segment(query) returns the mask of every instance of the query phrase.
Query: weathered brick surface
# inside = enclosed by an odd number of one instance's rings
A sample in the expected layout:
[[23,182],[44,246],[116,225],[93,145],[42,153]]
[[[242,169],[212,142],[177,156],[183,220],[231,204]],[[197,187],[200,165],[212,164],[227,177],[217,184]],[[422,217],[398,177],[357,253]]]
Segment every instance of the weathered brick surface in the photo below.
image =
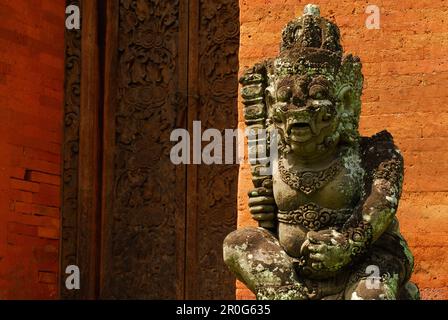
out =
[[1,0],[0,5],[0,299],[48,299],[57,298],[57,288],[60,214],[59,216],[60,196],[60,161],[64,64],[64,33],[65,1],[39,0]]
[[[281,30],[286,23],[301,12],[306,3],[313,2],[320,5],[322,14],[336,21],[340,27],[345,50],[361,57],[365,79],[361,131],[363,135],[370,135],[386,128],[394,135],[396,143],[401,149],[405,158],[406,170],[404,192],[398,213],[401,223],[401,228],[415,254],[416,264],[413,279],[420,287],[423,299],[448,299],[448,259],[444,253],[448,249],[448,92],[445,88],[448,83],[448,25],[446,21],[448,14],[448,4],[445,0],[394,1],[317,0],[311,1],[289,0],[240,0],[241,14],[241,37],[240,60],[241,71],[259,60],[277,55]],[[239,184],[239,226],[252,224],[247,209],[247,191],[251,186],[248,166],[242,166]],[[365,10],[369,4],[375,4],[381,8],[381,30],[368,30],[365,26],[366,15]],[[240,299],[253,297],[243,285],[237,284],[237,294]],[[240,121],[242,126],[242,115],[240,111]]]

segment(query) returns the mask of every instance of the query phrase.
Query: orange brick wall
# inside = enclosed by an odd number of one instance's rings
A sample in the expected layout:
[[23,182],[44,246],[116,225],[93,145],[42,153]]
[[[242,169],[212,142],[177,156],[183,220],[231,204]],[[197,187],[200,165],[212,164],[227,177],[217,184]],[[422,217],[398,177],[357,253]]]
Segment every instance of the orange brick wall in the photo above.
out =
[[49,299],[57,297],[57,284],[60,218],[59,214],[60,200],[61,143],[64,64],[64,34],[65,0],[0,0],[0,299]]
[[[416,264],[413,279],[419,286],[424,299],[448,299],[448,209],[448,89],[448,3],[443,0],[375,0],[367,1],[345,0],[314,0],[321,8],[322,15],[335,20],[340,27],[345,50],[361,57],[365,79],[361,125],[361,134],[370,135],[386,128],[394,135],[396,143],[404,154],[406,168],[405,173],[404,191],[398,213],[402,230],[415,256]],[[240,72],[261,59],[275,56],[278,52],[281,31],[287,22],[302,12],[304,5],[313,1],[285,0],[240,0],[241,22]],[[252,187],[248,166],[241,166],[239,189],[239,226],[254,225],[247,210],[247,190]],[[381,10],[381,30],[368,30],[365,26],[366,15],[365,10],[369,4],[377,5]],[[238,299],[252,298],[252,294],[240,282],[237,286]],[[240,111],[240,126],[243,126],[243,119]]]

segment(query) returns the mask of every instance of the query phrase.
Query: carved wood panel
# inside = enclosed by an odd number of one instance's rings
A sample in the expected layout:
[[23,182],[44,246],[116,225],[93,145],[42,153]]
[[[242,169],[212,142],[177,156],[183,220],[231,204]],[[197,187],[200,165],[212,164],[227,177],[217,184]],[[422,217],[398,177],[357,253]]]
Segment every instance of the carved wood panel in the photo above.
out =
[[[101,30],[101,21],[90,21],[94,37],[86,31],[67,34],[65,129],[64,154],[62,272],[68,264],[80,264],[82,279],[91,282],[86,289],[74,293],[64,290],[64,275],[61,271],[61,294],[63,298],[216,299],[233,299],[235,294],[234,280],[222,262],[222,242],[225,236],[236,227],[237,165],[193,166],[174,166],[169,158],[171,148],[170,133],[177,128],[190,128],[193,120],[201,120],[203,128],[231,129],[237,127],[237,81],[239,30],[238,0],[113,0],[109,1],[95,0],[97,10],[106,9],[105,35],[94,36]],[[94,134],[90,161],[80,161],[79,149],[85,150],[86,138]],[[96,89],[93,102],[81,98],[80,90],[87,94],[87,81]],[[97,123],[89,130],[80,128],[79,123],[90,123],[96,119]],[[87,59],[95,71],[84,74]],[[90,45],[104,37],[105,49],[98,43]],[[89,198],[85,194],[86,185],[94,196]],[[66,1],[71,4],[79,1]]]
[[[77,215],[78,211],[78,180],[79,138],[80,106],[81,58],[81,30],[66,30],[65,37],[65,83],[64,122],[63,153],[62,159],[63,163],[62,176],[62,206],[61,210],[62,224],[62,240],[60,253],[61,257],[61,274],[65,273],[64,272],[67,265],[77,265],[77,242],[72,239],[77,239],[78,231]],[[61,276],[61,296],[64,298],[73,298],[77,292],[65,290],[65,279]],[[71,4],[79,6],[81,1],[66,1],[67,6]]]
[[[193,48],[190,48],[190,94],[199,98],[189,103],[189,121],[200,120],[204,131],[209,128],[217,128],[224,134],[224,130],[237,128],[238,59],[239,39],[239,8],[238,1],[228,0],[209,1],[199,0],[190,4],[190,40],[195,39]],[[188,197],[193,200],[188,205],[188,225],[192,226],[187,230],[187,275],[196,275],[187,279],[187,299],[233,299],[235,295],[235,279],[228,271],[222,259],[222,243],[226,235],[236,229],[236,210],[238,169],[237,165],[200,165],[189,169],[190,187],[188,191]]]
[[[105,213],[104,257],[102,269],[105,274],[101,295],[105,298],[174,299],[183,297],[183,286],[185,206],[185,167],[173,165],[169,158],[171,146],[170,133],[178,127],[178,118],[182,116],[179,96],[186,91],[180,79],[184,77],[184,67],[187,61],[182,61],[180,26],[187,17],[182,16],[178,0],[149,1],[137,1],[123,0],[118,3],[118,22],[116,88],[116,99],[110,110],[115,127],[105,133],[115,139],[113,145],[105,150],[107,156],[111,154],[111,163],[103,169],[113,172],[105,184],[113,187],[106,193],[108,203]],[[180,127],[185,127],[185,123],[179,123]]]

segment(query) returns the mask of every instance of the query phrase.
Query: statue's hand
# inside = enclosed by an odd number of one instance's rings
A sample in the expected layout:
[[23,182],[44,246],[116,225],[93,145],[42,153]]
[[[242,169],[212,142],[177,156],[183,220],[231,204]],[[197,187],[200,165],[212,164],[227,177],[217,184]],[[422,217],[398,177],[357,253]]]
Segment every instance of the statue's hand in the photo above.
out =
[[260,222],[273,221],[275,218],[275,202],[272,189],[263,187],[252,189],[248,194],[249,196],[249,210],[252,215],[253,219]]
[[351,243],[344,234],[338,232],[330,229],[331,230],[323,230],[318,232],[310,231],[307,235],[307,239],[302,247],[302,251],[307,251],[311,264],[311,268],[317,271],[327,271],[334,272],[341,269],[351,262]]

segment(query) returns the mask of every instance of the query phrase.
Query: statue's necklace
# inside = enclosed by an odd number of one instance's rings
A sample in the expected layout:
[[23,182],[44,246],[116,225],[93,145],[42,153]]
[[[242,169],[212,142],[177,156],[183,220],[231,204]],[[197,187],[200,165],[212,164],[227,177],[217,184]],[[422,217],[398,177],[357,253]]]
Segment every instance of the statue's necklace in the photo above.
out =
[[286,160],[282,155],[279,160],[279,169],[280,175],[283,181],[292,188],[298,191],[300,191],[308,195],[323,187],[330,181],[339,173],[342,168],[341,161],[338,159],[333,162],[329,167],[323,170],[317,171],[301,171],[289,169],[286,169],[285,164]]

